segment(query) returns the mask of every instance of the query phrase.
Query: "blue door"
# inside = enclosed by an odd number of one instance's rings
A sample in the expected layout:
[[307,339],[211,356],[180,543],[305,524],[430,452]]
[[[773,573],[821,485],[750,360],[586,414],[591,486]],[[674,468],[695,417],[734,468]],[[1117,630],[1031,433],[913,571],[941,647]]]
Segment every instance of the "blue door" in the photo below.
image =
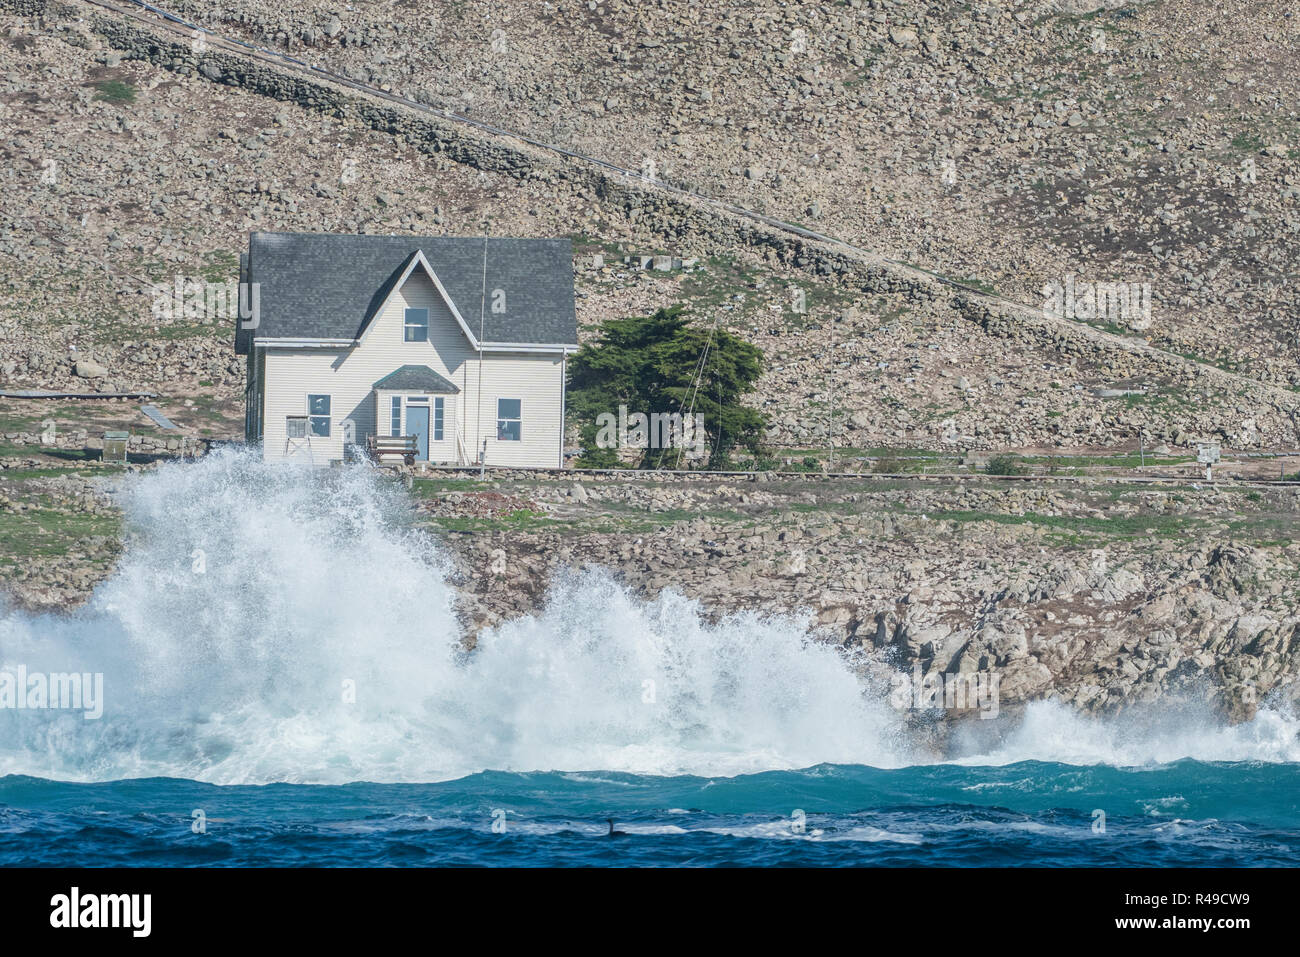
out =
[[408,433],[417,436],[417,460],[428,461],[429,443],[430,409],[426,406],[422,407],[408,404],[407,411],[407,423]]

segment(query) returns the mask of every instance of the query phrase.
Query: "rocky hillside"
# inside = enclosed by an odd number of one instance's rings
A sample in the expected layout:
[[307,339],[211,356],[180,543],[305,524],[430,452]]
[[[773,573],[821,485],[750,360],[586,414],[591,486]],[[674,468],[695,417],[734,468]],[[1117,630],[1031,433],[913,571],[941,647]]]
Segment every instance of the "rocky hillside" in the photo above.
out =
[[[606,319],[680,302],[764,347],[770,366],[753,401],[773,417],[772,444],[789,451],[886,447],[1076,449],[1188,447],[1203,437],[1246,449],[1295,448],[1300,395],[1293,391],[1291,285],[1276,285],[1295,245],[1293,118],[1283,48],[1295,25],[1281,5],[1251,4],[1251,32],[1170,1],[1110,9],[919,7],[883,2],[828,7],[759,5],[739,17],[704,5],[453,4],[431,17],[417,5],[376,3],[357,10],[244,3],[177,7],[215,31],[281,49],[353,79],[523,132],[836,235],[886,259],[788,238],[672,197],[651,183],[616,181],[583,165],[310,78],[311,86],[247,57],[150,17],[125,17],[89,3],[0,3],[0,104],[9,228],[0,239],[0,386],[151,390],[178,423],[203,435],[239,434],[242,369],[231,352],[226,318],[158,319],[155,288],[185,276],[228,281],[250,229],[574,236],[582,336]],[[1069,278],[1152,285],[1152,324],[1038,315],[1042,284]],[[1034,306],[1021,312],[935,282],[950,277]],[[640,267],[654,253],[698,261],[693,269]]]
[[1300,81],[1295,59],[1300,19],[1284,0],[1242,0],[1212,7],[1192,0],[1037,0],[1007,4],[857,0],[833,4],[752,3],[741,6],[676,2],[460,2],[435,10],[398,0],[345,8],[320,0],[287,8],[257,0],[179,0],[175,9],[207,28],[285,52],[363,82],[739,203],[949,276],[971,279],[1025,302],[1041,303],[1041,285],[1064,276],[1152,284],[1152,323],[1127,323],[1156,342],[1297,386],[1295,321],[1300,303],[1293,253],[1300,238],[1300,135],[1295,107]]

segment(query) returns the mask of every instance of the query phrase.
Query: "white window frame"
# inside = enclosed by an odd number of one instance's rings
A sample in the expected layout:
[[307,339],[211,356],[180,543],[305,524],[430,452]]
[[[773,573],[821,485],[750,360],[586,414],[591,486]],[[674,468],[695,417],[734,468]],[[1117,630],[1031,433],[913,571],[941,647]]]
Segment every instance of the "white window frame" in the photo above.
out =
[[[522,442],[522,430],[523,408],[522,398],[507,398],[497,397],[497,414],[496,418],[497,426],[497,441],[507,442]],[[504,401],[516,402],[519,406],[519,412],[517,417],[502,416],[501,403]],[[511,422],[518,423],[518,435],[514,437],[502,437],[502,424]]]
[[[306,399],[306,410],[309,418],[308,435],[313,438],[331,438],[332,424],[332,395],[322,393],[308,393]],[[312,399],[325,399],[328,411],[324,413],[316,413],[312,411],[313,406]],[[324,420],[324,432],[317,432],[318,420]]]
[[[430,309],[423,307],[407,307],[404,312],[403,342],[428,342],[429,335]],[[411,323],[412,313],[423,314],[423,323]],[[412,332],[419,332],[423,334],[413,337]]]

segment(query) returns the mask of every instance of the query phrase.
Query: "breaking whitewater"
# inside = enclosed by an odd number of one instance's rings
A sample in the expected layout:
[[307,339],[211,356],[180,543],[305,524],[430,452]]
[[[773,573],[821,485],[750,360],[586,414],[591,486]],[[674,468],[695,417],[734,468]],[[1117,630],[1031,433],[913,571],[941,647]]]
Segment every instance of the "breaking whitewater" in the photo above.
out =
[[[25,676],[0,703],[0,796],[6,829],[43,840],[85,824],[88,802],[117,822],[119,844],[102,848],[107,859],[179,827],[189,851],[174,863],[202,862],[203,834],[188,827],[197,788],[228,806],[227,863],[312,862],[312,852],[238,851],[250,828],[330,828],[332,853],[358,863],[349,840],[389,846],[375,834],[420,834],[418,862],[477,862],[473,849],[438,850],[443,831],[548,835],[560,845],[517,851],[516,863],[570,861],[568,844],[602,830],[589,816],[616,814],[629,834],[646,834],[645,861],[679,860],[682,834],[723,839],[726,859],[764,862],[729,845],[772,837],[929,847],[938,863],[991,863],[1027,834],[1066,828],[1060,853],[1045,837],[1029,857],[1061,863],[1097,860],[1075,838],[1133,833],[1105,846],[1118,862],[1168,827],[1196,837],[1181,841],[1171,863],[1265,862],[1293,855],[1300,830],[1295,788],[1300,751],[1296,717],[1263,706],[1252,722],[1228,727],[1194,704],[1099,721],[1047,701],[955,737],[941,760],[909,732],[906,717],[838,648],[815,640],[804,618],[744,614],[711,623],[695,603],[669,592],[650,602],[635,598],[601,569],[576,570],[553,585],[542,610],[482,633],[468,653],[438,543],[413,527],[405,490],[363,468],[312,473],[267,466],[246,453],[226,452],[124,479],[120,492],[129,537],[118,570],[76,614],[0,616],[0,672]],[[47,862],[31,840],[11,849],[9,862]],[[74,708],[66,675],[85,677],[87,701]],[[315,785],[275,797],[258,784]],[[45,694],[23,697],[38,678]]]

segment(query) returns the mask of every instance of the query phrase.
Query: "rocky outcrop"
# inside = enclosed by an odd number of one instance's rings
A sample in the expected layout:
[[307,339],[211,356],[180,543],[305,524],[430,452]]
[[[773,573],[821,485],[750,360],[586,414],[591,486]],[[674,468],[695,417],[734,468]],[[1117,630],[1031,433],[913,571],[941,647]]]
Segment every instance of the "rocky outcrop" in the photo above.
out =
[[[551,584],[566,568],[606,567],[636,593],[649,597],[669,588],[696,600],[709,618],[743,610],[802,616],[815,639],[838,645],[866,677],[885,687],[902,676],[996,682],[999,710],[1013,714],[1027,702],[1052,698],[1092,713],[1111,713],[1158,700],[1206,699],[1232,720],[1248,719],[1261,704],[1291,701],[1300,695],[1300,549],[1294,534],[1300,489],[1199,488],[1174,482],[1154,487],[1008,486],[980,480],[952,483],[834,477],[583,474],[571,476],[497,470],[480,482],[476,473],[447,473],[433,481],[411,474],[411,521],[444,543],[469,644],[485,627],[541,609]],[[118,540],[101,534],[69,551],[0,569],[11,597],[35,607],[73,605],[110,571]],[[40,513],[48,521],[113,515],[108,488],[89,478],[67,476],[0,483],[0,514]],[[949,724],[974,717],[967,708],[943,712]]]
[[[875,674],[997,675],[1002,707],[1013,711],[1029,701],[1053,697],[1089,712],[1113,712],[1156,699],[1207,698],[1232,719],[1248,718],[1266,698],[1290,699],[1300,670],[1300,612],[1292,585],[1300,569],[1300,550],[1290,543],[1265,546],[1224,538],[1242,520],[1239,495],[1176,489],[1135,490],[1116,495],[1077,489],[1054,490],[990,487],[915,487],[882,491],[852,481],[626,482],[589,477],[579,484],[555,483],[529,490],[546,519],[506,528],[457,526],[445,539],[458,559],[464,616],[474,630],[531,610],[560,566],[609,566],[631,587],[650,596],[668,587],[696,598],[712,616],[741,609],[807,613],[819,637],[842,646]],[[1269,523],[1276,508],[1293,515],[1297,494],[1279,490],[1259,505],[1259,521]],[[584,525],[604,525],[621,515],[624,529],[582,532]],[[455,502],[469,503],[477,493],[457,491]]]

